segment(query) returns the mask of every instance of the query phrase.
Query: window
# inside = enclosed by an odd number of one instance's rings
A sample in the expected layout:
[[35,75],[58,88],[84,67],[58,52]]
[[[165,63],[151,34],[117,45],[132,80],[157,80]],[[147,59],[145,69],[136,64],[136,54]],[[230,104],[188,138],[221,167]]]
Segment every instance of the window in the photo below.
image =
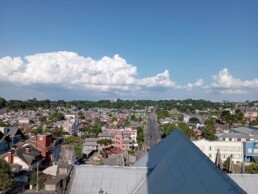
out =
[[240,147],[238,145],[236,148],[235,146],[235,151],[240,151]]
[[254,153],[258,153],[258,149],[254,149]]
[[227,147],[228,151],[233,151],[233,147],[231,146],[229,146]]
[[212,156],[212,154],[209,154],[209,158],[213,157]]
[[240,159],[240,155],[238,154],[234,154],[236,155],[233,155],[235,159]]
[[226,146],[222,146],[222,150],[225,151],[227,151],[227,147]]
[[209,150],[212,151],[212,146],[209,146]]
[[248,148],[248,153],[252,153],[252,148]]

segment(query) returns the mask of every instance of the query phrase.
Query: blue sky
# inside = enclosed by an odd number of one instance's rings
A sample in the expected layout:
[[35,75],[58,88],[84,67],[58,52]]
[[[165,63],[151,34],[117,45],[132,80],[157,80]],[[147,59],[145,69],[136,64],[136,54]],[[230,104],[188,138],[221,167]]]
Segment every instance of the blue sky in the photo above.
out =
[[10,99],[26,99],[36,97],[40,99],[88,99],[92,100],[120,98],[125,99],[169,99],[202,98],[215,101],[228,100],[257,100],[258,92],[258,1],[226,0],[209,1],[205,0],[159,1],[109,1],[33,0],[0,0],[0,7],[0,96]]

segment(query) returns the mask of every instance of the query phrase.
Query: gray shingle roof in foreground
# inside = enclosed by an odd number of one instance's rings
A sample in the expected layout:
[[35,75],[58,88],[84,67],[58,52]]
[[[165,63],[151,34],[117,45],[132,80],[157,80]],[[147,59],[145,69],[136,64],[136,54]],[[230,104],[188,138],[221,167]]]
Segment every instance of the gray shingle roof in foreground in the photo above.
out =
[[101,187],[105,192],[115,194],[128,194],[132,193],[141,194],[162,194],[164,193],[171,194],[175,193],[180,194],[198,194],[202,193],[217,194],[234,194],[247,193],[236,184],[236,183],[220,170],[187,138],[178,130],[176,130],[168,136],[151,150],[132,167],[120,167],[98,166],[80,166],[76,167],[74,179],[72,183],[70,193],[90,193],[97,194]]

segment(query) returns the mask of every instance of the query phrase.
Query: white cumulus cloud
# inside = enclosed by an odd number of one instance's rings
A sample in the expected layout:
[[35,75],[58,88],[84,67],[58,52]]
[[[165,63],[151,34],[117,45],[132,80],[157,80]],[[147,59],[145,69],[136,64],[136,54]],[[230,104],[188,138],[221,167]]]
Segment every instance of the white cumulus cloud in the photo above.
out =
[[224,89],[226,90],[222,90],[221,93],[224,94],[244,94],[248,93],[244,90],[238,89]]
[[258,89],[258,79],[248,80],[243,80],[233,77],[229,72],[227,68],[225,68],[219,72],[218,75],[213,75],[213,82],[210,87],[212,89],[219,91],[223,94],[245,94],[247,93],[245,89]]
[[258,88],[258,79],[250,80],[245,80],[243,81],[237,78],[234,78],[229,72],[227,68],[225,68],[221,71],[220,71],[218,75],[214,75],[213,77],[213,81],[214,81],[211,86],[217,88]]
[[127,63],[125,59],[121,58],[118,54],[113,57],[114,58],[105,56],[99,60],[95,60],[89,57],[79,56],[77,53],[64,51],[59,52],[43,53],[27,56],[23,59],[20,57],[10,58],[12,57],[5,57],[0,59],[0,80],[17,84],[27,85],[36,84],[52,84],[59,85],[66,88],[84,88],[92,90],[107,91],[113,90],[118,91],[139,90],[145,87],[155,87],[170,88],[176,86],[175,82],[171,81],[168,70],[166,70],[162,73],[157,74],[156,76],[143,78],[137,78],[137,68]]
[[182,87],[185,89],[190,90],[194,88],[195,87],[202,87],[204,83],[204,80],[202,79],[197,80],[195,83],[189,83],[186,85]]

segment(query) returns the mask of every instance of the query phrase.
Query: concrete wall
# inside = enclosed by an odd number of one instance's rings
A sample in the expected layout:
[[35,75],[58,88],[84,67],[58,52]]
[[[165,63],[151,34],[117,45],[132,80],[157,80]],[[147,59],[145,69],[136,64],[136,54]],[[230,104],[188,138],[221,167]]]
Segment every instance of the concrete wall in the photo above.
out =
[[48,191],[56,191],[56,185],[51,185],[45,184],[45,190]]

